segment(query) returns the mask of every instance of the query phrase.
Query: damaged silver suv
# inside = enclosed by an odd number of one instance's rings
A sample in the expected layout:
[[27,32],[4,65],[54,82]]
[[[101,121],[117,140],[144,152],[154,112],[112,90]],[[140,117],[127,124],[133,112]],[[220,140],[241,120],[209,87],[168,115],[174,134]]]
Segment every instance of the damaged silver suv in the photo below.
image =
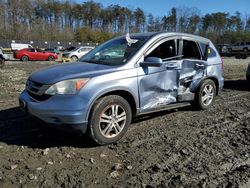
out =
[[219,55],[211,41],[205,38],[188,34],[178,33],[143,33],[141,34],[133,34],[119,37],[106,42],[88,53],[77,62],[53,66],[33,73],[28,79],[26,85],[26,89],[20,94],[20,106],[32,115],[37,117],[46,122],[51,124],[55,127],[70,127],[81,131],[88,134],[93,140],[99,144],[109,144],[117,141],[125,134],[132,119],[136,116],[164,110],[182,107],[192,105],[201,109],[206,109],[210,107],[215,97],[223,86],[224,80],[222,75],[223,67],[222,61]]

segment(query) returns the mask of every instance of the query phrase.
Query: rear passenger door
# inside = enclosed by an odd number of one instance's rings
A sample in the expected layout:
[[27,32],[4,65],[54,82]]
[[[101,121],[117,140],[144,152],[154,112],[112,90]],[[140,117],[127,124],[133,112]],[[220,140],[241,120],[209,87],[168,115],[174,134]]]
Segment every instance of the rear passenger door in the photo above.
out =
[[179,85],[180,89],[178,91],[178,95],[180,95],[190,89],[192,85],[190,84],[195,84],[195,82],[203,78],[206,74],[207,60],[206,62],[207,56],[208,44],[204,43],[200,43],[191,39],[183,39],[181,40],[180,41],[180,52],[182,57],[181,58],[182,60],[180,73],[179,78]]

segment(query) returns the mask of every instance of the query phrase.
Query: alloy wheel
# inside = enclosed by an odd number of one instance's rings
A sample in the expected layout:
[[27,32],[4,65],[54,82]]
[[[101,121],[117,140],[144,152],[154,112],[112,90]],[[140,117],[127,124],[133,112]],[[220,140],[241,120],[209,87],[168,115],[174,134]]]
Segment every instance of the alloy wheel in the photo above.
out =
[[214,89],[212,85],[210,84],[208,84],[204,86],[202,93],[202,97],[201,100],[202,98],[202,103],[206,106],[210,105],[213,100],[214,96]]
[[123,107],[117,104],[114,104],[107,106],[102,112],[100,115],[99,122],[99,129],[102,135],[107,138],[111,138],[115,137],[120,134],[125,126],[127,117],[126,112]]

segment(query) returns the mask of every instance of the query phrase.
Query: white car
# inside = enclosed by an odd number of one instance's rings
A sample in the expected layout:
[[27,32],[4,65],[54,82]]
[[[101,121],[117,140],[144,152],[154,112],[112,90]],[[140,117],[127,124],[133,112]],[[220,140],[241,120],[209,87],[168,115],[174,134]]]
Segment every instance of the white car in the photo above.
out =
[[25,48],[33,48],[33,46],[29,44],[19,43],[11,43],[11,47],[12,51],[16,51],[21,50]]
[[74,61],[76,61],[84,55],[93,49],[94,49],[94,47],[88,46],[81,46],[83,47],[79,47],[75,49],[74,50],[67,53],[64,53],[64,57],[68,57],[67,56],[73,60]]

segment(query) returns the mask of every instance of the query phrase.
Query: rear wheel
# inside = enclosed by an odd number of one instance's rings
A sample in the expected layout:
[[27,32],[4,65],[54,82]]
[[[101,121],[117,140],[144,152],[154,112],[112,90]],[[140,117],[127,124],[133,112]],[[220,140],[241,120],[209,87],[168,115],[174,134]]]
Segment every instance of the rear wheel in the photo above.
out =
[[249,50],[246,48],[244,48],[243,51],[246,52]]
[[25,55],[21,57],[21,60],[24,61],[28,61],[29,60],[28,56],[25,56]]
[[49,56],[48,59],[50,61],[54,61],[55,59],[53,56]]
[[88,133],[91,138],[97,143],[101,145],[110,144],[116,142],[121,139],[126,132],[131,121],[132,115],[130,106],[127,101],[123,98],[119,96],[115,95],[112,95],[104,97],[97,101],[92,110],[89,122],[89,128]]
[[227,51],[232,52],[232,49],[230,48],[227,49],[229,50]]
[[216,94],[216,88],[215,84],[212,80],[208,79],[206,80],[204,80],[198,89],[196,93],[195,103],[198,108],[201,109],[207,109],[211,106]]

